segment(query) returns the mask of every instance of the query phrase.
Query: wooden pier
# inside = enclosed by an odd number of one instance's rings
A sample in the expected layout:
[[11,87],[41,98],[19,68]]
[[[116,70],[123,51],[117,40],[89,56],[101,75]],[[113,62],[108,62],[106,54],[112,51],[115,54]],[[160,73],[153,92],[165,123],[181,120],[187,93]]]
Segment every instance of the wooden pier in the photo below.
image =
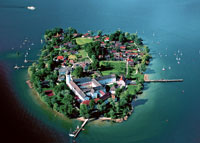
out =
[[86,119],[78,130],[74,135],[74,138],[76,138],[81,131],[88,121],[90,119]]
[[147,82],[183,82],[183,79],[163,79],[153,80],[149,80],[149,78],[147,74],[145,74],[144,77],[144,81]]

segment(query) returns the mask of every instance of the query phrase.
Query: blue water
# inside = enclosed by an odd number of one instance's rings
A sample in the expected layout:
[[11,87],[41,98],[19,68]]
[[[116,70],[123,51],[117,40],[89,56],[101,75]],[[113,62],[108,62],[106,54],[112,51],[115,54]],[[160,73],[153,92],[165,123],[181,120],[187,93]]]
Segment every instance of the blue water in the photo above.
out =
[[[4,104],[1,104],[4,111],[5,122],[2,118],[1,123],[7,123],[2,130],[6,130],[10,129],[17,133],[16,140],[23,142],[27,141],[21,134],[25,134],[29,135],[29,142],[33,141],[38,142],[70,142],[71,140],[67,134],[71,128],[73,128],[80,122],[67,120],[58,117],[35,98],[28,87],[25,82],[28,78],[26,69],[15,71],[11,68],[16,64],[23,64],[24,54],[30,46],[31,50],[29,53],[28,59],[38,59],[37,55],[41,47],[40,40],[45,30],[50,28],[59,27],[65,28],[71,26],[82,32],[102,30],[107,33],[120,29],[132,33],[137,31],[140,36],[144,39],[144,43],[150,47],[153,58],[147,71],[151,79],[170,78],[184,78],[184,83],[154,83],[146,84],[144,92],[134,104],[135,108],[134,112],[128,121],[118,124],[106,122],[99,122],[89,123],[85,129],[75,141],[84,143],[95,142],[146,143],[199,143],[200,119],[199,108],[200,92],[198,88],[200,80],[200,39],[199,41],[200,33],[200,1],[196,0],[137,0],[103,0],[99,1],[95,0],[61,0],[57,1],[53,0],[28,1],[24,0],[17,1],[11,0],[0,2],[0,53],[1,81],[0,86],[3,93],[2,102],[8,103],[12,108],[6,111]],[[29,5],[35,5],[36,11],[29,11],[25,7]],[[21,45],[26,37],[30,40],[29,44]],[[181,58],[180,64],[177,64],[175,53]],[[4,133],[8,140],[12,135],[9,131]],[[21,57],[16,57],[17,50],[21,53]],[[18,128],[11,128],[10,123],[17,119],[12,125]],[[164,66],[167,71],[161,71]],[[19,126],[19,124],[24,123],[24,126]],[[16,102],[11,104],[8,101]],[[12,114],[12,119],[8,115]],[[34,45],[30,45],[33,41]],[[170,65],[171,69],[167,69]]]

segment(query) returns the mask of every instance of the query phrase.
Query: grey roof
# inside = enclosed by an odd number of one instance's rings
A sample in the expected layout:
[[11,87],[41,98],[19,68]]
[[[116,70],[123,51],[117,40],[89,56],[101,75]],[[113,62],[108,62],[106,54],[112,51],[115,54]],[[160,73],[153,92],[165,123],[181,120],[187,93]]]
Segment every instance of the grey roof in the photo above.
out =
[[59,72],[59,74],[65,74],[67,72],[72,70],[71,67],[62,67],[58,70]]
[[74,79],[72,80],[76,83],[80,83],[89,82],[91,81],[91,78],[89,77],[83,77],[85,78]]
[[99,86],[97,87],[93,87],[94,90],[101,90],[105,88],[103,86]]
[[92,79],[92,82],[97,86],[102,86],[96,79]]
[[114,74],[110,74],[112,75],[108,75],[99,77],[96,78],[97,81],[102,80],[108,79],[111,78],[116,78],[116,75]]
[[71,86],[72,86],[84,99],[86,95],[85,94],[73,81],[70,81]]

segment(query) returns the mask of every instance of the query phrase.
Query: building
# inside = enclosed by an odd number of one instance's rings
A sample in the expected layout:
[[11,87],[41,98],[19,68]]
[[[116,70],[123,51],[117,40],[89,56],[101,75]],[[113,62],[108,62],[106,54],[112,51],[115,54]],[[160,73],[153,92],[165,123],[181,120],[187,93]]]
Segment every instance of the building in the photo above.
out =
[[73,79],[71,76],[70,72],[66,72],[66,83],[68,86],[74,93],[78,98],[80,103],[88,100],[100,98],[100,99],[105,100],[112,96],[110,94],[110,93],[106,91],[104,86],[110,84],[112,84],[116,82],[116,77],[114,74],[106,76],[99,77],[95,79],[89,78],[91,77],[86,77],[77,79]]

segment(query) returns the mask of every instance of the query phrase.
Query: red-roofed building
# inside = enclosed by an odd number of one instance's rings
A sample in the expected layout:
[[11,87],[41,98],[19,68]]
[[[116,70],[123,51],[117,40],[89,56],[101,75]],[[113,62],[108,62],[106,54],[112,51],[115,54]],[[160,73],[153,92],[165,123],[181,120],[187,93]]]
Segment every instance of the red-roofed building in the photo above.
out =
[[127,48],[125,46],[121,46],[120,48],[121,50],[125,50]]
[[46,90],[45,93],[47,96],[53,96],[54,94],[52,90]]
[[94,100],[96,104],[100,99],[98,98],[96,98]]
[[117,51],[116,50],[112,50],[111,53],[116,53]]
[[133,59],[127,59],[127,61],[133,62]]
[[59,56],[58,55],[57,60],[64,60],[64,57],[63,56]]
[[89,105],[90,101],[91,100],[86,100],[81,103],[82,104]]
[[[82,104],[89,105],[91,100],[86,100],[81,103]],[[99,98],[95,98],[94,101],[96,103],[101,99]]]
[[95,39],[97,39],[101,36],[95,36]]
[[106,94],[101,90],[99,91],[102,96],[104,96]]
[[131,55],[136,56],[139,54],[137,53],[131,53]]
[[109,37],[106,37],[104,40],[105,42],[109,41]]
[[74,60],[70,60],[69,63],[74,64]]
[[54,46],[54,48],[58,49],[60,47],[58,46]]

